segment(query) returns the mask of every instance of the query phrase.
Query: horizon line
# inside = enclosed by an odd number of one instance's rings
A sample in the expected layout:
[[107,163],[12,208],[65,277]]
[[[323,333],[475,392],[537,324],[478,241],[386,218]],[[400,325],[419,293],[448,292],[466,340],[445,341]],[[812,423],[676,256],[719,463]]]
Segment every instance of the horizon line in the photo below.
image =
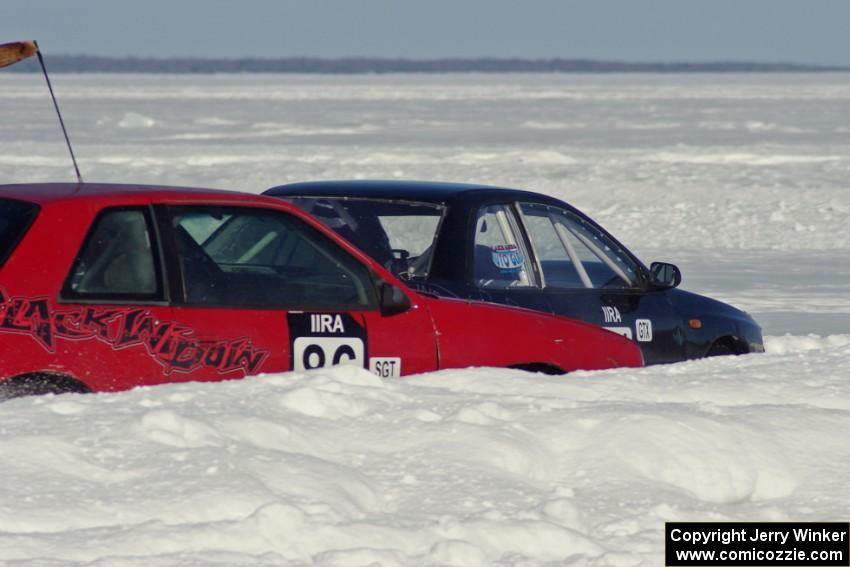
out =
[[[640,73],[775,72],[850,72],[850,66],[784,62],[765,62],[741,60],[642,62],[585,58],[548,57],[544,58],[510,57],[449,57],[420,59],[405,57],[318,57],[310,56],[221,58],[213,57],[166,57],[45,54],[51,72],[75,72],[202,73],[318,73],[341,74],[502,72],[507,73],[551,73],[555,72],[578,73],[610,73],[621,72]],[[39,68],[29,61],[9,69],[13,72],[38,72]]]

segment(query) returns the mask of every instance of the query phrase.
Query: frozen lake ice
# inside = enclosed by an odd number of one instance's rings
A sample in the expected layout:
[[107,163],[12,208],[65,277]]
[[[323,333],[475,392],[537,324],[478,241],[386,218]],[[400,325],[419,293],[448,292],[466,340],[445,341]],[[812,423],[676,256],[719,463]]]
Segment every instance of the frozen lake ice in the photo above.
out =
[[[414,75],[358,76],[240,75],[186,76],[128,75],[57,75],[55,85],[85,179],[95,181],[207,186],[259,192],[270,186],[298,180],[353,178],[402,178],[461,181],[521,187],[562,197],[594,217],[648,262],[662,258],[683,264],[686,289],[720,295],[758,316],[768,334],[850,332],[850,284],[847,252],[850,247],[850,82],[844,74],[759,75],[552,75]],[[0,74],[0,174],[4,182],[71,180],[72,172],[41,77]]]

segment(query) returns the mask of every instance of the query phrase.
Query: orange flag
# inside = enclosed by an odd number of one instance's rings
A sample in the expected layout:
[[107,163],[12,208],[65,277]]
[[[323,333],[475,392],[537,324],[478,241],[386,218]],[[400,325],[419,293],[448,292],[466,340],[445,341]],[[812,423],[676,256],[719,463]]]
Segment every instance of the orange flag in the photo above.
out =
[[36,54],[38,49],[34,41],[19,41],[0,45],[0,67],[5,67],[11,65]]

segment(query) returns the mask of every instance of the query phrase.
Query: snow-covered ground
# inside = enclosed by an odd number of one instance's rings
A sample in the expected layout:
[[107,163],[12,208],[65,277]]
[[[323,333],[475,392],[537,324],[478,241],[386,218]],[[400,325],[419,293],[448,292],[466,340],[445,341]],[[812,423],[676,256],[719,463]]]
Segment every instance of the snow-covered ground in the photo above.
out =
[[[0,407],[0,565],[58,565],[660,565],[665,520],[846,520],[850,502],[850,190],[850,79],[847,75],[709,75],[371,76],[54,76],[54,83],[84,176],[87,180],[197,185],[260,191],[272,185],[303,179],[392,177],[469,181],[523,187],[563,197],[598,219],[643,258],[675,261],[684,269],[685,288],[731,302],[751,312],[769,334],[766,355],[698,361],[661,367],[544,377],[503,370],[471,369],[385,382],[352,368],[261,377],[223,384],[183,384],[117,394],[15,400]],[[0,73],[0,181],[7,182],[71,180],[73,175],[42,78]]]

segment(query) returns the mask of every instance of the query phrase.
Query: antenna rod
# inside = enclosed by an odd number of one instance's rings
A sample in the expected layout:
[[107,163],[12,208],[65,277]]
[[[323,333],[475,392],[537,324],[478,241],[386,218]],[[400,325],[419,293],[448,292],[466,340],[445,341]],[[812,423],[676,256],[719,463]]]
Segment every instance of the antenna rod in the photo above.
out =
[[82,184],[83,182],[69,138],[56,98],[53,91],[52,87],[44,62],[41,52],[36,41],[32,41],[36,48],[36,53],[44,75],[60,124],[73,164],[79,184]]

